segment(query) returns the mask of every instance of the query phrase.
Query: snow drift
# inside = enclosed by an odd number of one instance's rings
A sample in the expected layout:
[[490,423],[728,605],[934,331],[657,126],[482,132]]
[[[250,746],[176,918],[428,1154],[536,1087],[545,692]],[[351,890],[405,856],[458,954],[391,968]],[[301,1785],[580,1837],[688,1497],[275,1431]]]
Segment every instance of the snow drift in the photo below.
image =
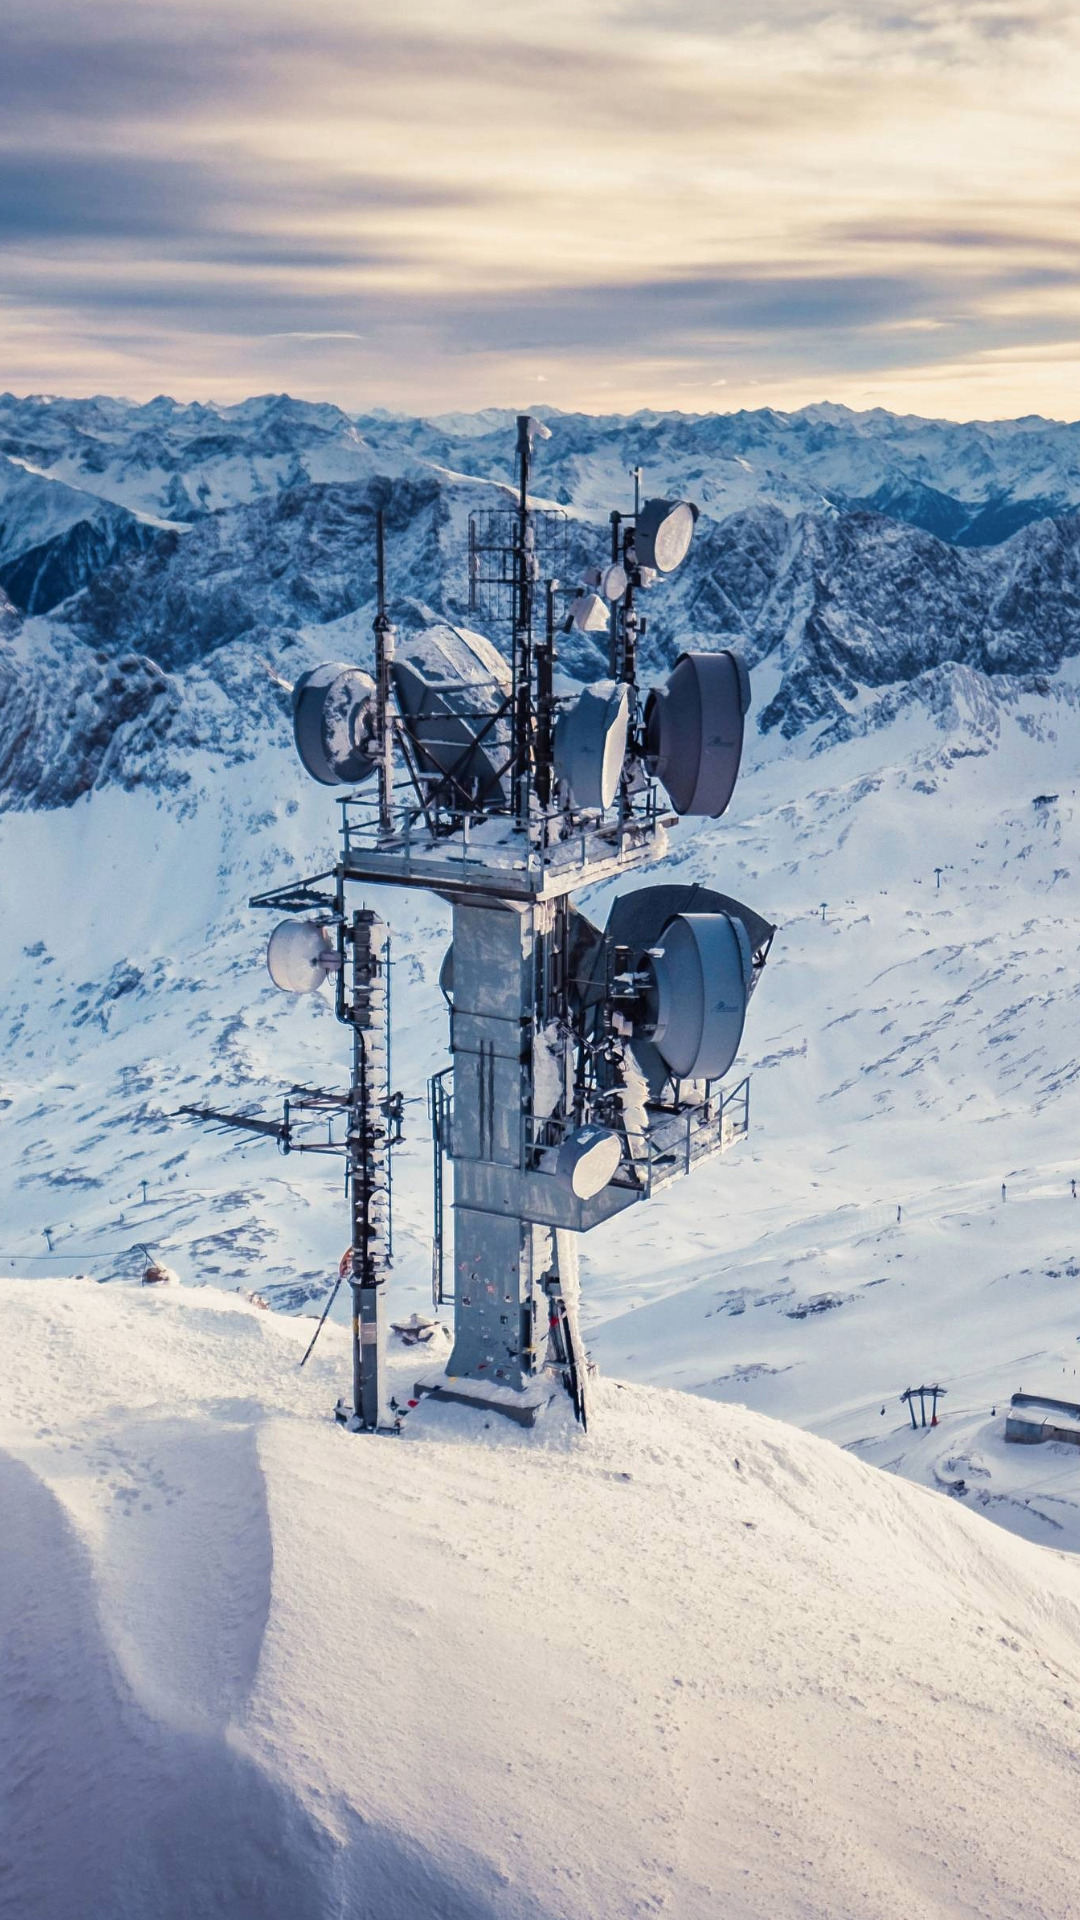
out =
[[332,1326],[302,1374],[303,1326],[210,1292],[147,1293],[75,1282],[12,1282],[0,1296],[8,1385],[0,1436],[4,1540],[0,1912],[26,1920],[370,1916],[372,1920],[595,1920],[662,1912],[687,1920],[891,1920],[895,1914],[1058,1920],[1071,1911],[1079,1861],[1074,1814],[1080,1671],[1080,1569],[817,1441],[743,1410],[658,1391],[604,1386],[587,1443],[552,1409],[540,1443],[465,1410],[419,1407],[399,1440],[355,1440],[326,1417],[345,1372],[345,1337]]

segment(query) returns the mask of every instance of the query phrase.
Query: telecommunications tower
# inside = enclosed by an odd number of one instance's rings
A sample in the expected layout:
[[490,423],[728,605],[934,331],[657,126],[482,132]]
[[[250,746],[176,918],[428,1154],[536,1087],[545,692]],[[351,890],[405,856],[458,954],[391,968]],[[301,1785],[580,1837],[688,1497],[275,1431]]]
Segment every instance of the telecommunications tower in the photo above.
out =
[[[373,675],[343,661],[303,674],[292,692],[296,751],[310,777],[341,789],[341,850],[332,872],[272,890],[251,902],[289,914],[270,939],[268,966],[279,987],[305,993],[335,976],[338,1014],[353,1030],[353,1072],[348,1096],[298,1091],[286,1111],[284,1147],[302,1146],[289,1115],[336,1101],[343,1109],[353,1233],[344,1273],[353,1289],[354,1383],[346,1424],[369,1432],[389,1423],[384,1356],[390,1237],[390,1162],[401,1110],[388,1081],[386,928],[370,911],[348,909],[349,889],[372,885],[428,889],[451,903],[453,936],[440,975],[450,1014],[450,1063],[429,1086],[435,1162],[434,1303],[453,1306],[454,1346],[434,1395],[482,1405],[531,1425],[560,1378],[584,1423],[586,1374],[577,1321],[577,1235],[648,1198],[748,1132],[749,1081],[724,1086],[775,928],[746,905],[694,882],[649,884],[618,893],[602,928],[574,903],[574,893],[655,865],[679,816],[717,817],[727,809],[738,774],[750,688],[744,662],[731,650],[682,652],[662,687],[639,685],[640,597],[686,558],[698,512],[688,501],[654,498],[611,516],[610,550],[601,563],[579,564],[580,526],[529,498],[534,441],[550,434],[534,417],[517,419],[517,488],[469,520],[469,609],[508,638],[507,654],[474,630],[442,622],[400,639],[387,615],[382,514],[377,520],[379,594]],[[605,637],[608,676],[582,688],[558,678],[557,645],[569,632]]]

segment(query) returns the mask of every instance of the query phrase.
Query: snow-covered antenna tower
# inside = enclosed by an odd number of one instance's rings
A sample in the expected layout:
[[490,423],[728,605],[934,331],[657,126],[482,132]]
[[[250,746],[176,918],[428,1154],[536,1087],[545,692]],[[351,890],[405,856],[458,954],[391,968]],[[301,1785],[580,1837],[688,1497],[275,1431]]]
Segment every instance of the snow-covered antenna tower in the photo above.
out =
[[[454,1346],[443,1378],[425,1391],[498,1410],[530,1425],[560,1378],[584,1422],[586,1370],[577,1325],[577,1236],[723,1151],[748,1131],[749,1081],[723,1085],[738,1053],[747,1006],[775,932],[768,920],[728,896],[693,883],[649,885],[617,895],[602,928],[577,907],[571,894],[655,864],[678,817],[722,815],[737,780],[749,694],[747,669],[731,650],[683,652],[662,687],[639,687],[640,596],[683,562],[698,514],[686,500],[636,496],[633,513],[612,513],[610,558],[603,565],[581,565],[579,528],[529,495],[534,445],[549,429],[527,414],[518,418],[516,488],[469,519],[469,609],[509,635],[506,655],[480,633],[446,621],[398,641],[387,612],[382,515],[377,518],[378,603],[374,676],[340,661],[304,673],[293,691],[295,742],[303,766],[320,784],[343,787],[341,848],[329,901],[310,880],[279,888],[252,903],[302,915],[324,902],[336,933],[339,1015],[354,1027],[350,1133],[356,1374],[350,1423],[372,1431],[387,1417],[382,1363],[384,1206],[389,1200],[388,1161],[376,1116],[392,1113],[386,1081],[374,1092],[376,998],[357,985],[357,923],[364,922],[364,966],[386,973],[374,915],[345,915],[345,889],[358,883],[429,889],[451,904],[452,938],[440,978],[450,1009],[450,1065],[431,1082],[436,1177],[434,1298],[454,1308]],[[558,689],[558,637],[605,635],[609,676],[571,692]],[[452,1235],[443,1206],[445,1165],[453,1171]],[[303,940],[329,933],[306,919]]]

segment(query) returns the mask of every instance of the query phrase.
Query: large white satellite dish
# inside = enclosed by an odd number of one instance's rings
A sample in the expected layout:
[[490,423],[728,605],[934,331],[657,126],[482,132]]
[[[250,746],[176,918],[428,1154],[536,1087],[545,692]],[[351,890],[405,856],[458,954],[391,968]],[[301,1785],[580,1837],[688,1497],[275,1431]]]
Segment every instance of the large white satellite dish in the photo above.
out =
[[715,653],[682,653],[664,687],[651,689],[645,706],[646,766],[666,789],[677,814],[717,817],[727,809],[737,780],[743,743],[745,715],[750,705],[749,675],[741,657],[730,651]]
[[557,777],[569,787],[576,807],[605,809],[613,803],[626,754],[629,713],[629,690],[625,684],[607,680],[585,687],[572,706],[560,715],[555,728],[554,763]]
[[317,991],[324,983],[329,972],[337,970],[339,959],[330,929],[310,921],[286,920],[275,929],[268,942],[266,961],[271,978],[277,987],[296,995]]

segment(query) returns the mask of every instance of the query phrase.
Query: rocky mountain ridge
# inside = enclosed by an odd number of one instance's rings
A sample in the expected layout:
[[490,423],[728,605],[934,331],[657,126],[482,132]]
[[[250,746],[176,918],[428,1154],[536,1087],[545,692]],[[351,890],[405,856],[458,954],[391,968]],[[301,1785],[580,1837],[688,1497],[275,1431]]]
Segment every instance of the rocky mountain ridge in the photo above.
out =
[[[183,786],[192,744],[229,757],[288,731],[285,703],[269,684],[266,662],[289,678],[319,656],[367,657],[374,604],[374,513],[385,509],[395,616],[408,626],[435,615],[484,624],[467,606],[466,533],[470,511],[503,500],[513,442],[509,415],[414,421],[372,415],[359,426],[339,409],[270,396],[230,408],[110,401],[19,401],[0,397],[0,576],[8,604],[0,631],[0,786],[7,806],[63,805],[99,783]],[[902,698],[922,701],[947,726],[954,668],[976,677],[987,703],[1048,679],[1080,652],[1080,517],[1044,513],[998,544],[965,545],[880,511],[837,507],[822,490],[843,449],[849,485],[866,486],[902,455],[911,486],[960,485],[989,504],[1007,471],[1033,511],[1049,470],[1057,498],[1080,492],[1072,451],[1080,429],[1034,420],[968,428],[818,407],[799,415],[641,416],[617,421],[553,415],[553,438],[537,448],[537,496],[566,498],[570,570],[604,554],[609,533],[598,499],[618,500],[629,461],[647,459],[647,483],[700,498],[704,508],[688,561],[648,606],[643,663],[659,677],[681,647],[739,646],[758,671],[757,727],[787,738],[817,728],[825,741],[888,718]],[[578,635],[561,650],[565,669],[585,680],[604,672],[603,647]],[[753,496],[724,511],[732,462]],[[816,508],[792,504],[816,461]],[[785,447],[787,505],[770,479]]]

